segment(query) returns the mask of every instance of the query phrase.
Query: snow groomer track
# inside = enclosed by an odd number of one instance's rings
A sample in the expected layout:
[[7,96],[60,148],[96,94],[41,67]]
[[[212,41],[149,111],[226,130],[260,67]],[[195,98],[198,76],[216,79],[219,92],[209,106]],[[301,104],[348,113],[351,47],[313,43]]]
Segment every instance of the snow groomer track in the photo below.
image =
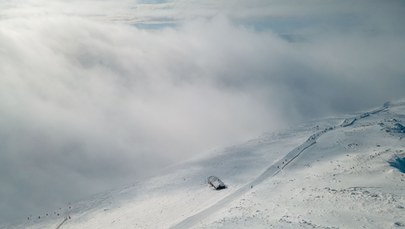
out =
[[317,139],[324,134],[328,132],[333,131],[337,129],[344,128],[352,125],[358,120],[366,118],[372,115],[389,109],[390,103],[388,102],[381,107],[344,120],[340,125],[336,126],[332,126],[316,133],[312,135],[303,143],[289,152],[280,160],[270,166],[262,173],[258,176],[252,181],[244,185],[232,193],[220,200],[215,203],[209,207],[187,218],[182,221],[171,227],[173,229],[184,229],[193,227],[196,224],[210,215],[227,205],[234,200],[249,191],[253,187],[258,185],[267,179],[275,176],[308,149],[312,146],[316,144]]

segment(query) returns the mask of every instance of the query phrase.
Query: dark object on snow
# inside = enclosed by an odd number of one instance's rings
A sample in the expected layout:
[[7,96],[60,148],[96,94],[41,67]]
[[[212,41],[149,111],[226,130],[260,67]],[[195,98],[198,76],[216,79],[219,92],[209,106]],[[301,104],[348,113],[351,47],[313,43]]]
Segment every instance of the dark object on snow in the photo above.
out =
[[395,156],[389,161],[387,162],[391,165],[390,166],[397,168],[400,172],[405,173],[405,157],[401,157],[397,155]]
[[397,122],[395,123],[391,126],[386,127],[385,130],[386,132],[391,133],[403,133],[401,134],[405,133],[405,127],[400,123]]
[[227,188],[226,186],[218,177],[214,176],[209,176],[207,180],[208,184],[212,187],[217,190],[219,190]]

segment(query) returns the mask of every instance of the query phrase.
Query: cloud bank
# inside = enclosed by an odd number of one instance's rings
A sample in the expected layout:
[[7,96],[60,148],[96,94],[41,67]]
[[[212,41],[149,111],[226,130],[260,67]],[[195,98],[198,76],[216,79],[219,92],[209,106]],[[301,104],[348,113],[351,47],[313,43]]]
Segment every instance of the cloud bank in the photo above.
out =
[[[238,142],[301,121],[323,116],[351,112],[378,105],[388,100],[404,97],[405,79],[405,55],[404,30],[400,24],[405,6],[401,3],[357,2],[352,8],[345,2],[331,1],[333,7],[326,5],[315,6],[316,1],[311,1],[300,11],[289,1],[256,1],[233,4],[229,1],[208,2],[162,1],[130,3],[126,1],[75,1],[68,3],[61,1],[5,1],[0,14],[0,203],[0,220],[5,222],[59,207],[67,202],[153,174],[157,169],[193,156],[213,148]],[[138,29],[136,22],[148,23],[175,22],[175,26],[165,26],[158,29]],[[194,8],[193,14],[184,9]]]

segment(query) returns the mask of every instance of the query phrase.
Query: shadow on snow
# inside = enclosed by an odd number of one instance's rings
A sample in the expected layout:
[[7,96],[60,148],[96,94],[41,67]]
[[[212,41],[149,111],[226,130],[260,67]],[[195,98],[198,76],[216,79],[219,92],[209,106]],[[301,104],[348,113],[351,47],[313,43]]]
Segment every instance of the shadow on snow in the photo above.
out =
[[390,165],[391,166],[398,169],[400,172],[405,173],[405,157],[402,157],[396,156],[388,162]]

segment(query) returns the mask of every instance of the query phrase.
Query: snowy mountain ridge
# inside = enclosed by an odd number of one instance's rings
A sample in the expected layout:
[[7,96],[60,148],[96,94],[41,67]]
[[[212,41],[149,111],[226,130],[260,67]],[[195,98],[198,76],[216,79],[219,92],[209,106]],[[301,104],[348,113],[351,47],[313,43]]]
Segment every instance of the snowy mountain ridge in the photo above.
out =
[[[56,213],[30,219],[20,225],[4,226],[4,228],[247,228],[396,228],[405,226],[405,177],[404,173],[405,145],[403,138],[405,134],[405,100],[387,103],[381,107],[354,116],[341,118],[331,118],[312,123],[308,126],[287,131],[278,135],[265,135],[255,140],[169,168],[166,173],[124,188],[99,195],[93,199],[70,205]],[[211,175],[216,175],[224,181],[229,188],[219,191],[214,191],[207,186],[205,179]]]

